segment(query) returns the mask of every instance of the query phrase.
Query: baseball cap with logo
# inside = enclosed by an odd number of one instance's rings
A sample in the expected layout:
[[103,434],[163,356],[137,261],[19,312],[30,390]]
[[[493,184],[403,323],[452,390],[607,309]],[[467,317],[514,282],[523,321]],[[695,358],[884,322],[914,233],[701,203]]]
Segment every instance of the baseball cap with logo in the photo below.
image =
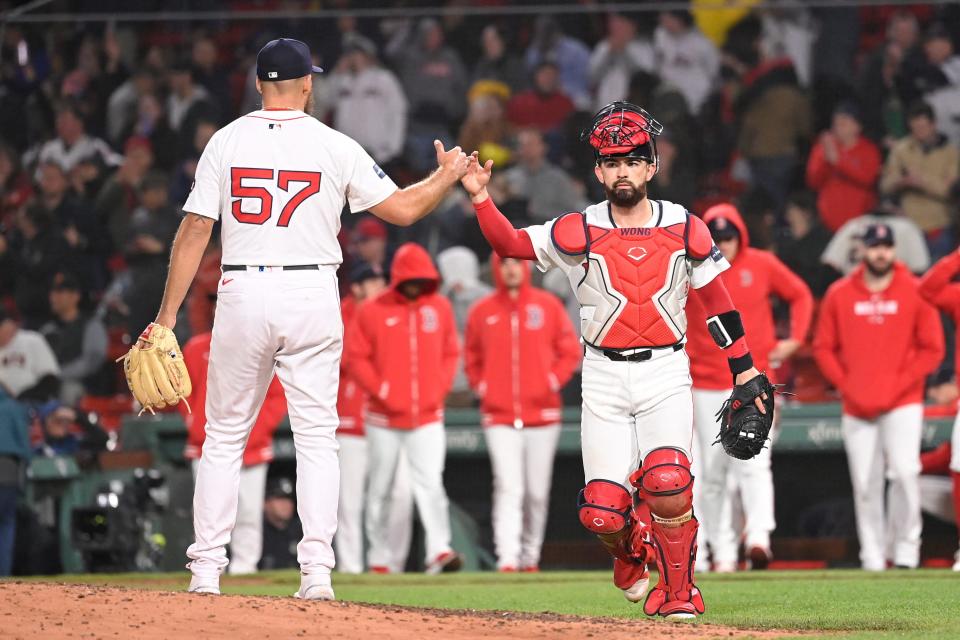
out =
[[892,228],[886,224],[876,223],[868,226],[862,234],[861,239],[864,245],[868,247],[872,247],[880,245],[894,246],[894,236]]
[[739,238],[740,233],[736,226],[726,218],[719,216],[712,219],[707,225],[710,231],[711,235],[715,242]]
[[323,69],[313,65],[309,47],[302,41],[286,38],[280,38],[268,42],[260,51],[257,56],[257,77],[262,81],[279,81],[300,78],[313,73],[322,73]]

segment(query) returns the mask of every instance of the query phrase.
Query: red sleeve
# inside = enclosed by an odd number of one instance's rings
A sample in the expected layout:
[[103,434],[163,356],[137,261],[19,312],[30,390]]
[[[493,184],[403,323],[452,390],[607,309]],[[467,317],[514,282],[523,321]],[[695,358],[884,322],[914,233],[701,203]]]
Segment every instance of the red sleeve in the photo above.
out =
[[[717,277],[706,285],[696,290],[697,294],[706,314],[707,318],[727,312],[736,310],[732,300],[721,278]],[[745,336],[738,339],[725,349],[728,355],[728,359],[738,358],[748,354],[749,350]]]
[[955,251],[937,262],[930,268],[920,281],[919,288],[919,293],[925,300],[956,317],[960,317],[960,284],[950,282],[960,271],[960,252]]
[[875,185],[880,170],[881,162],[879,153],[872,143],[868,143],[855,153],[847,154],[841,154],[834,169],[847,180],[862,187],[870,188]]
[[582,350],[572,324],[562,304],[558,299],[553,298],[552,312],[555,317],[555,334],[553,340],[553,350],[556,358],[551,370],[561,388],[567,383],[579,364],[582,354]]
[[921,454],[922,473],[927,474],[945,474],[949,472],[949,466],[952,455],[952,449],[950,440],[942,443],[935,449]]
[[917,381],[922,379],[937,369],[945,354],[944,334],[939,315],[935,307],[921,300],[914,331],[914,339],[915,351],[902,375],[903,385],[907,387],[917,384]]
[[282,385],[277,377],[274,376],[266,395],[253,429],[259,431],[261,430],[271,435],[274,433],[282,420],[287,414],[288,410],[285,396]]
[[516,258],[530,260],[536,260],[536,255],[531,240],[525,231],[515,229],[510,222],[497,208],[492,199],[488,198],[482,202],[474,205],[479,225],[484,236],[498,255],[503,258]]
[[822,144],[818,143],[813,147],[806,169],[806,180],[809,187],[816,190],[820,189],[826,181],[830,174],[831,169],[825,158]]
[[842,384],[845,374],[844,368],[838,357],[839,347],[838,336],[836,299],[837,295],[835,289],[831,288],[827,292],[822,303],[817,327],[815,333],[813,348],[814,357],[825,378],[836,388],[842,389]]
[[779,260],[775,255],[769,254],[772,276],[771,281],[773,293],[783,300],[789,303],[790,311],[790,337],[801,342],[805,341],[809,331],[813,310],[813,297],[811,291],[804,281]]
[[347,367],[350,375],[366,393],[375,397],[379,396],[382,379],[378,372],[373,359],[375,348],[372,332],[370,328],[373,308],[363,304],[358,310],[349,330],[349,337],[345,342],[349,350],[347,356]]
[[484,351],[480,325],[481,320],[478,304],[469,311],[465,332],[465,347],[464,351],[465,361],[464,370],[472,389],[478,389],[482,379]]
[[443,379],[443,386],[444,394],[448,393],[452,386],[457,370],[457,366],[460,354],[460,345],[457,333],[455,320],[451,305],[443,298],[444,303],[445,327],[446,334],[444,344],[442,371]]

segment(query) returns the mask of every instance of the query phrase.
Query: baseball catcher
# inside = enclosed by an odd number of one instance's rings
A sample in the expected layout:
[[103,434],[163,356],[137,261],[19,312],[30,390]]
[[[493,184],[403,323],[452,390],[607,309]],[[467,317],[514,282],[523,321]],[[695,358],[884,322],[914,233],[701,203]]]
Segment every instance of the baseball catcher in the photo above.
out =
[[182,399],[186,404],[186,397],[192,393],[191,381],[185,365],[180,347],[172,330],[156,323],[151,323],[140,335],[137,342],[118,362],[122,361],[125,377],[132,394],[142,406],[141,413],[175,405]]

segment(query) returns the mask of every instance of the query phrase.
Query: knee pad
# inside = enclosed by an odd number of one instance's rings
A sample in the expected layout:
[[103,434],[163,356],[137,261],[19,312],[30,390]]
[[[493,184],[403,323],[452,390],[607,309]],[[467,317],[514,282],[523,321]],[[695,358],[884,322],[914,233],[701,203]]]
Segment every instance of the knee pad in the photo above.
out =
[[675,518],[685,515],[692,509],[693,483],[693,476],[690,470],[690,460],[681,449],[669,447],[662,447],[653,450],[645,457],[640,470],[631,476],[631,481],[642,493],[643,498],[647,501],[653,514],[661,518]]
[[578,515],[583,526],[588,530],[596,534],[615,534],[625,530],[631,523],[631,511],[633,504],[633,499],[629,491],[618,483],[609,480],[598,479],[589,481],[581,491],[578,497]]

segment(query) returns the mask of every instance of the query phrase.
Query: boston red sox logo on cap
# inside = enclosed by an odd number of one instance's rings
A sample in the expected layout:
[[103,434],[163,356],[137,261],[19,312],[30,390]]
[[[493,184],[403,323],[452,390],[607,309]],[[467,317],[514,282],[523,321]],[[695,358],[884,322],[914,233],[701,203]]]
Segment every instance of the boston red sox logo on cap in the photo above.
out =
[[257,58],[257,77],[262,81],[279,81],[303,77],[312,73],[322,73],[323,69],[313,65],[309,47],[302,41],[286,38],[280,38],[268,42],[259,52]]

